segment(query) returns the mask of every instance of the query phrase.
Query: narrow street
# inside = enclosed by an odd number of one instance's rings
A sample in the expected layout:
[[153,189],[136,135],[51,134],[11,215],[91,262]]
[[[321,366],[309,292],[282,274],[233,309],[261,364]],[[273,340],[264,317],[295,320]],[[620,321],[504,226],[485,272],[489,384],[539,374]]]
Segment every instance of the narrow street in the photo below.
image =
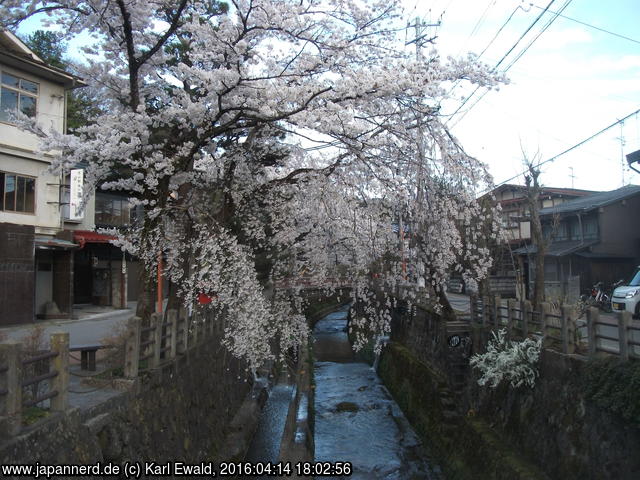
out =
[[346,332],[347,308],[320,319],[314,330],[315,378],[315,461],[320,462],[350,462],[353,467],[352,479],[356,480],[395,479],[399,480],[420,479],[438,479],[443,477],[434,473],[438,468],[432,468],[427,462],[422,449],[421,443],[398,406],[383,385],[375,372],[368,364],[355,361]]
[[102,307],[91,305],[74,306],[74,320],[50,320],[44,321],[40,320],[34,323],[0,328],[0,334],[4,334],[7,338],[19,341],[32,332],[35,327],[41,326],[44,330],[44,340],[48,343],[50,334],[56,332],[69,332],[71,345],[95,343],[106,337],[111,336],[131,317],[135,315],[136,302],[129,302],[127,309],[115,309],[111,307]]

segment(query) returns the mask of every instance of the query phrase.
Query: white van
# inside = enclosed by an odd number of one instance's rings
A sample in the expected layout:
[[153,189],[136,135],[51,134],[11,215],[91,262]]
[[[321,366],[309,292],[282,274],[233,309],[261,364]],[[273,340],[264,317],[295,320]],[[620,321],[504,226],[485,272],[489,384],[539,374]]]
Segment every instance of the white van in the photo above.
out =
[[618,287],[614,291],[612,295],[612,307],[613,311],[630,311],[636,318],[640,317],[640,266],[638,266],[631,277],[628,283]]

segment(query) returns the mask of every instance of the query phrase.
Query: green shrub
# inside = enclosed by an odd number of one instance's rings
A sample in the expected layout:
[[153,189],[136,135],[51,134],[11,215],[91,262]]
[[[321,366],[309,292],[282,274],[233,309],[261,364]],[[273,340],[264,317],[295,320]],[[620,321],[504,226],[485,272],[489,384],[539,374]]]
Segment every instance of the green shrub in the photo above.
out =
[[640,362],[635,360],[621,362],[616,358],[589,360],[586,371],[586,386],[585,391],[586,397],[600,407],[618,415],[624,419],[640,425]]

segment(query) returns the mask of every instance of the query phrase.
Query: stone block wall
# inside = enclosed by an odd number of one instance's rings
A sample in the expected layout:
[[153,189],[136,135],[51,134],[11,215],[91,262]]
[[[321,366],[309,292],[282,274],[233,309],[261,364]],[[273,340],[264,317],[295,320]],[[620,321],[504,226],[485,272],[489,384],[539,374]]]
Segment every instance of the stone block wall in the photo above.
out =
[[119,465],[134,461],[164,463],[170,461],[182,461],[192,463],[211,461],[238,460],[232,453],[239,446],[226,441],[228,437],[245,438],[248,445],[255,424],[233,421],[250,395],[251,383],[243,365],[231,357],[222,346],[208,342],[198,346],[164,367],[143,374],[130,385],[130,389],[103,402],[54,414],[15,437],[0,442],[0,464],[93,464],[97,462],[112,462]]
[[624,420],[593,403],[586,394],[590,366],[584,357],[564,354],[547,349],[542,353],[539,365],[540,376],[534,388],[510,388],[506,384],[494,389],[478,386],[474,378],[470,378],[465,400],[471,409],[483,418],[490,419],[494,429],[543,468],[551,478],[590,480],[609,478],[622,479],[640,479],[640,425],[636,422]]
[[[495,478],[557,478],[581,480],[593,480],[605,478],[630,479],[640,478],[640,424],[623,420],[593,403],[585,393],[590,368],[584,357],[544,349],[539,365],[540,375],[534,388],[523,387],[516,389],[502,383],[497,389],[477,386],[478,373],[469,368],[463,369],[456,363],[474,353],[483,351],[489,332],[473,326],[470,338],[474,339],[465,355],[457,355],[454,362],[447,340],[453,329],[464,322],[447,322],[438,315],[418,307],[416,311],[395,312],[392,334],[392,344],[386,348],[381,360],[379,373],[392,394],[427,445],[431,445],[437,461],[447,469],[448,478],[474,479]],[[452,389],[451,372],[455,368],[463,377],[459,388]]]

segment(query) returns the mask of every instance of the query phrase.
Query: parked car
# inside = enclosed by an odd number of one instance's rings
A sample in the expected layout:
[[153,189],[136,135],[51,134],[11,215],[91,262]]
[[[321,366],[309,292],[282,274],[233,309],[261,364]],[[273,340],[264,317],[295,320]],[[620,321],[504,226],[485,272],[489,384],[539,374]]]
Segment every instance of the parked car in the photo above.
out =
[[616,288],[613,293],[612,298],[612,309],[615,311],[629,311],[636,317],[640,317],[640,266],[638,266],[628,282]]

